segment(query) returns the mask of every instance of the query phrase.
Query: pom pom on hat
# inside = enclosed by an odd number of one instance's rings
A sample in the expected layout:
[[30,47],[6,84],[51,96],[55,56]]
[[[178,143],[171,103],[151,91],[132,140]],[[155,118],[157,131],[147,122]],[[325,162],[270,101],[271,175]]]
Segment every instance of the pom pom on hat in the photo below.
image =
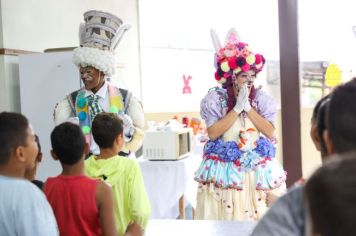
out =
[[242,66],[242,71],[245,72],[249,70],[250,69],[250,65],[248,64],[246,64]]
[[231,75],[232,74],[227,72],[225,73],[224,73],[223,77],[225,78],[229,78]]
[[237,58],[236,61],[237,65],[240,67],[244,66],[246,63],[246,59],[243,57],[241,56]]
[[258,54],[256,54],[255,57],[255,62],[256,64],[260,64],[262,61],[262,55]]
[[221,78],[218,73],[219,72],[215,72],[215,78],[217,81],[221,80]]
[[228,60],[228,64],[231,69],[233,70],[237,68],[238,66],[235,58],[229,58]]
[[255,56],[252,54],[251,54],[246,57],[246,61],[249,65],[253,65],[255,62]]
[[241,68],[242,67],[238,67],[232,72],[235,74],[237,74],[242,71]]
[[228,62],[229,61],[225,61],[221,63],[220,67],[222,71],[227,72],[231,69],[230,68]]

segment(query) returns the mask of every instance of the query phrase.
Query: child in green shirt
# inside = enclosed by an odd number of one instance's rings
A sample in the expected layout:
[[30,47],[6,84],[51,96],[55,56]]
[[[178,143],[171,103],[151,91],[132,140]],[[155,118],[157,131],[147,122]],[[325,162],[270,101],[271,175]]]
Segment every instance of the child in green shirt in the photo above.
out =
[[99,178],[110,184],[113,190],[115,205],[115,215],[118,231],[121,235],[131,230],[141,229],[139,231],[143,230],[146,226],[149,218],[151,209],[145,188],[140,168],[135,161],[124,157],[117,156],[124,142],[123,133],[123,121],[114,114],[102,112],[95,116],[92,125],[92,133],[95,141],[100,148],[100,155],[97,156],[93,155],[88,158],[85,163],[86,171],[88,175],[94,178]]

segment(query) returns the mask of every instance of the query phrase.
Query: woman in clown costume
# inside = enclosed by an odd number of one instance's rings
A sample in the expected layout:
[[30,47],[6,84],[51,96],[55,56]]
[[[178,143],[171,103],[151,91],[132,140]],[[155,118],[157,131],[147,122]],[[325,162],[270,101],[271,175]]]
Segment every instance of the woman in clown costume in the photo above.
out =
[[207,126],[209,139],[204,148],[202,162],[195,175],[195,180],[199,182],[197,198],[196,219],[219,220],[257,220],[267,211],[266,200],[266,193],[272,191],[274,195],[281,195],[285,190],[286,173],[275,158],[275,146],[274,125],[276,113],[276,102],[263,91],[255,88],[254,81],[257,75],[262,69],[265,63],[264,57],[259,54],[254,54],[246,43],[240,42],[237,32],[231,28],[226,38],[226,45],[222,47],[213,29],[211,34],[216,52],[215,57],[216,70],[215,79],[223,86],[212,88],[201,102],[201,115]]

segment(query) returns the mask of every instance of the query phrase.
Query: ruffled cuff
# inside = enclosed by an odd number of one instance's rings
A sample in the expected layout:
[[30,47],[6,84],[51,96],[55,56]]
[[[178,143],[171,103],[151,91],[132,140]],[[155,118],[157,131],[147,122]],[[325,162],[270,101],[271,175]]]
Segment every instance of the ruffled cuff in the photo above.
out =
[[135,152],[142,146],[144,136],[144,132],[141,129],[134,127],[134,132],[130,142],[125,142],[123,147],[121,151],[126,152],[124,153]]

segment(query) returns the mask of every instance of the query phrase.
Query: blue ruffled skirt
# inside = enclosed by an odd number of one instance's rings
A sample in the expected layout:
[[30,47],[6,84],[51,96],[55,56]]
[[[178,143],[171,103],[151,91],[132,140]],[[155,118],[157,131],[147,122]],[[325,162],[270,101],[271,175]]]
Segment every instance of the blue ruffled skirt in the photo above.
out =
[[203,184],[213,183],[218,187],[223,189],[234,188],[232,189],[242,190],[244,185],[245,177],[245,172],[255,171],[256,190],[271,190],[279,187],[286,181],[286,173],[275,157],[276,150],[274,145],[266,138],[261,136],[256,142],[256,147],[247,151],[242,151],[234,141],[224,141],[220,138],[213,141],[209,140],[204,147],[203,160],[199,168],[195,174],[195,180]]

